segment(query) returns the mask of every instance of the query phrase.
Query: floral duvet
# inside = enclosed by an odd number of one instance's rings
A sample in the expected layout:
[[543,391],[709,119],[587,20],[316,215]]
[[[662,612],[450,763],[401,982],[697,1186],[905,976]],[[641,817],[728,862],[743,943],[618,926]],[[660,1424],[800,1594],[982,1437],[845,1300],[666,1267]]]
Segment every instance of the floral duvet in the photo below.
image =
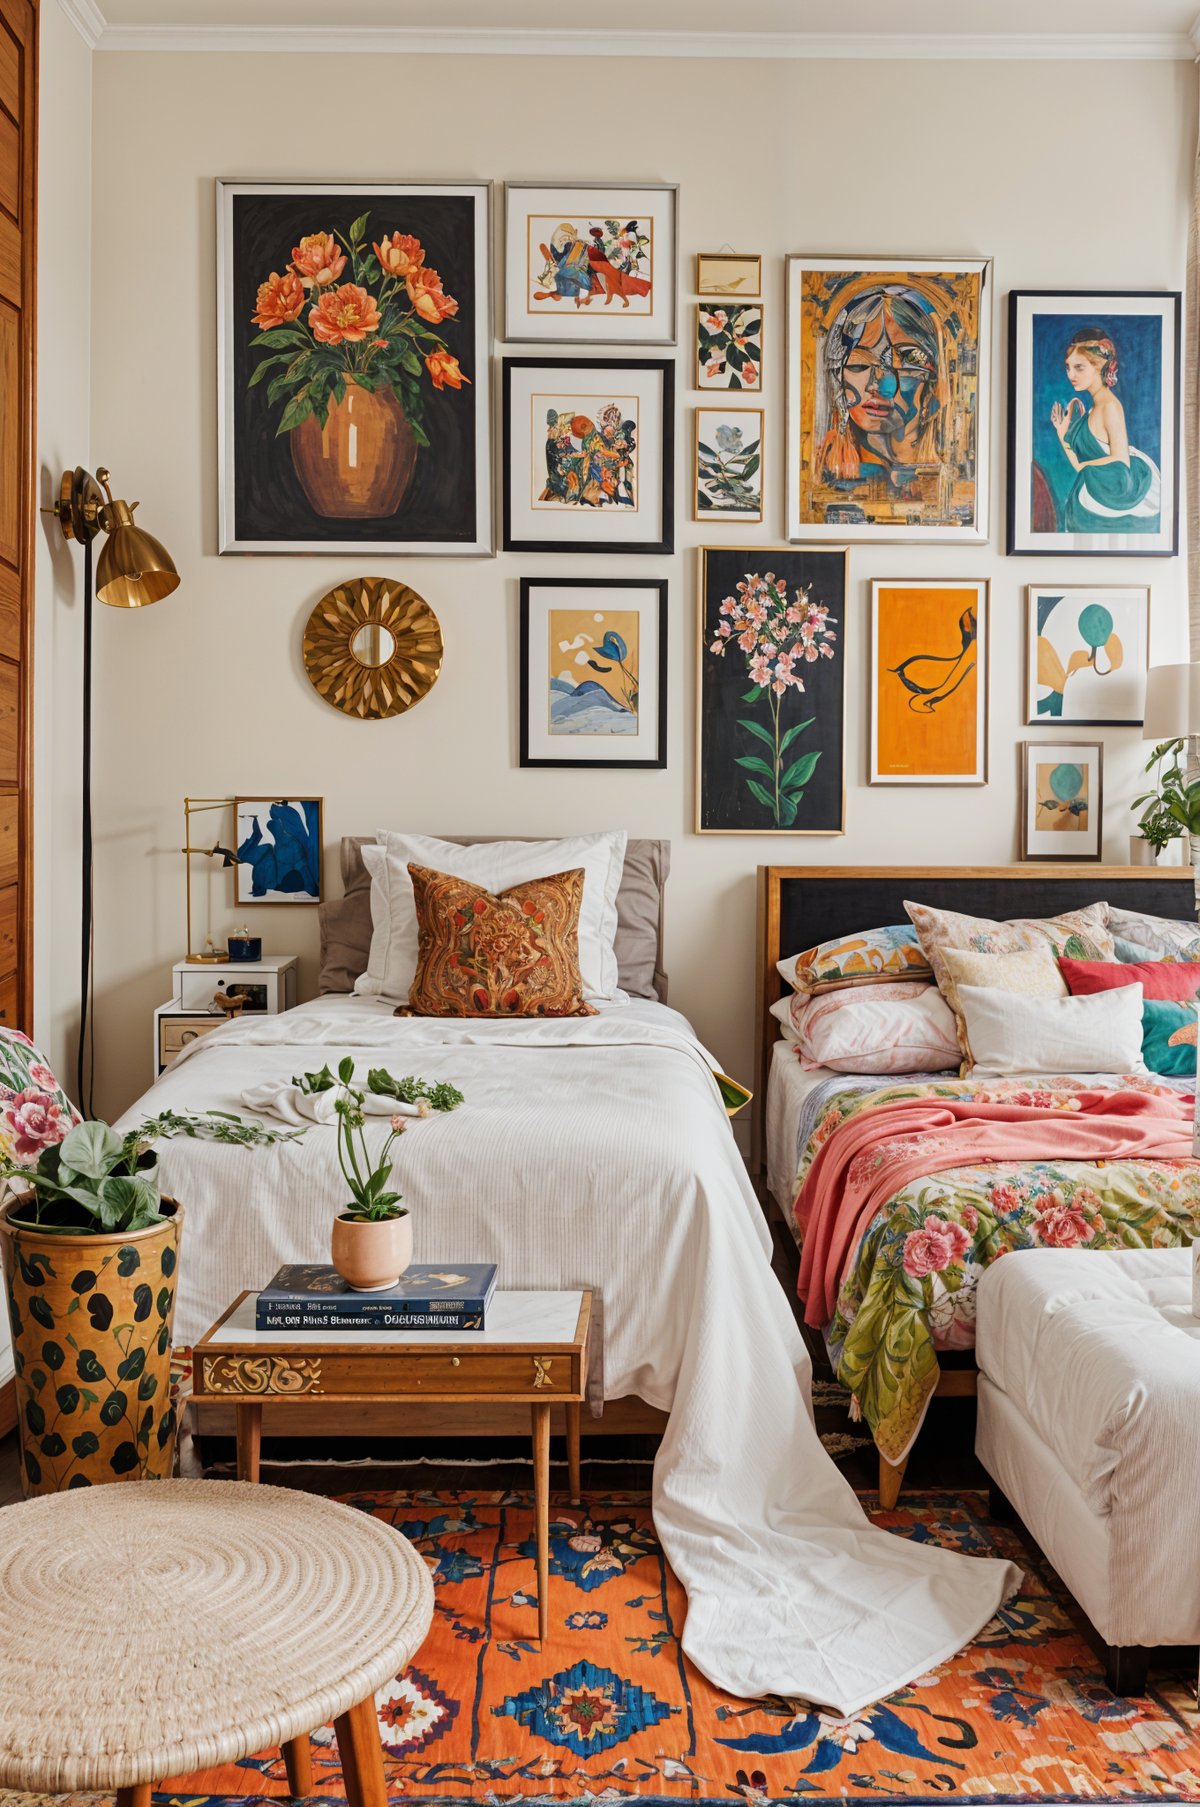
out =
[[[887,1460],[897,1464],[907,1456],[939,1378],[937,1351],[969,1349],[974,1345],[975,1287],[986,1266],[1013,1250],[1041,1247],[1084,1247],[1095,1250],[1185,1245],[1200,1233],[1200,1162],[1120,1160],[1088,1162],[1043,1160],[952,1168],[905,1184],[865,1229],[843,1272],[836,1307],[825,1334],[834,1368]],[[1085,1089],[1094,1092],[1097,1080],[1068,1078],[973,1081],[931,1076],[882,1085],[878,1079],[838,1077],[811,1092],[799,1137],[798,1193],[818,1152],[846,1123],[898,1100],[925,1098],[1014,1104],[1074,1112]],[[1191,1093],[1196,1083],[1129,1076],[1105,1082],[1108,1088]]]

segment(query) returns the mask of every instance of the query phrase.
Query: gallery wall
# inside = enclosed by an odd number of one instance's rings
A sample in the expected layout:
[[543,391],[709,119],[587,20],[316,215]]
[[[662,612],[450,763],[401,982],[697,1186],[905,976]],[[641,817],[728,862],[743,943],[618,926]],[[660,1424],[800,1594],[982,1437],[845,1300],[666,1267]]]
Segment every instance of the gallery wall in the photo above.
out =
[[[96,665],[98,1106],[124,1108],[151,1078],[151,1010],[170,993],[170,964],[183,953],[182,796],[244,793],[323,795],[329,876],[336,889],[336,837],[390,826],[435,832],[549,835],[617,826],[673,842],[666,948],[672,996],[731,1073],[750,1074],[753,1042],[755,867],[760,863],[995,863],[1016,859],[1024,585],[1049,577],[1153,584],[1153,660],[1188,656],[1182,560],[1014,560],[1003,557],[1003,304],[995,321],[990,545],[852,548],[847,616],[847,833],[841,838],[693,834],[697,549],[702,543],[775,545],[783,535],[783,257],[787,252],[992,255],[1000,301],[1010,287],[1182,287],[1195,117],[1195,70],[1172,62],[746,62],[524,58],[115,54],[94,58],[91,445],[173,553],[184,579],[173,598],[147,611],[101,611]],[[217,556],[214,177],[293,179],[655,179],[680,183],[680,331],[677,403],[677,551],[670,557],[511,555],[482,559]],[[516,639],[519,577],[571,573],[669,579],[669,763],[663,772],[526,771],[518,768]],[[890,790],[866,787],[866,610],[870,578],[989,577],[992,585],[991,784],[984,790]],[[762,527],[690,522],[693,254],[727,247],[764,253],[767,503]],[[340,716],[312,691],[300,661],[301,630],[315,601],[337,581],[364,570],[403,576],[438,612],[447,645],[441,681],[409,716],[365,725]],[[1137,730],[1096,730],[1107,746],[1105,856],[1124,861],[1142,744]],[[305,996],[316,986],[316,911],[258,909],[251,925],[272,952],[299,951]],[[64,737],[77,715],[77,673],[67,664],[48,678]],[[214,878],[217,928],[235,926],[225,878]],[[53,983],[68,997],[75,952],[68,939]],[[69,813],[75,801],[56,767],[55,793]],[[86,253],[72,281],[88,286]],[[74,883],[68,859],[54,882]]]

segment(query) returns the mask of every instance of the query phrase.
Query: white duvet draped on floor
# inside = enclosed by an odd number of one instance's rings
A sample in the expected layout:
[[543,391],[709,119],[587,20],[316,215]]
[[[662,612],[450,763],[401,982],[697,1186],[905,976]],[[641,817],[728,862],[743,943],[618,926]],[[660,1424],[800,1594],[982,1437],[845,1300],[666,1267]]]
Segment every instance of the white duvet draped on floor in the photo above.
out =
[[[414,1121],[397,1147],[396,1181],[412,1211],[418,1260],[496,1261],[502,1288],[589,1287],[603,1295],[605,1396],[637,1395],[671,1414],[655,1467],[654,1514],[663,1548],[689,1595],[683,1649],[712,1681],[736,1695],[784,1694],[852,1713],[935,1666],[978,1633],[1020,1578],[1012,1565],[939,1551],[873,1529],[822,1447],[811,1420],[808,1357],[787,1300],[769,1266],[769,1236],[713,1081],[710,1061],[678,1014],[648,1002],[608,1006],[597,1017],[523,1023],[396,1018],[371,1000],[328,998],[282,1016],[231,1023],[205,1037],[123,1118],[123,1128],[164,1107],[245,1112],[242,1093],[353,1055],[359,1067],[454,1081],[467,1100],[457,1112]],[[344,1203],[332,1127],[314,1126],[300,1141],[252,1151],[178,1139],[163,1144],[164,1185],[186,1208],[175,1337],[190,1344],[242,1288],[261,1286],[281,1263],[323,1258],[333,1213]],[[385,1136],[386,1122],[368,1121],[368,1138]]]

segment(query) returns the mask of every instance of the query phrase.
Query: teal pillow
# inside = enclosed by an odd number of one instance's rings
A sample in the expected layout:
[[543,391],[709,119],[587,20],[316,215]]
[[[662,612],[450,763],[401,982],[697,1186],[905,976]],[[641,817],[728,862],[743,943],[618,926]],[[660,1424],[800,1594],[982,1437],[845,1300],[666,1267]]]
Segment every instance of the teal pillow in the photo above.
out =
[[1159,961],[1164,957],[1157,951],[1143,944],[1119,937],[1113,937],[1117,962],[1128,964],[1134,964]]
[[1195,1076],[1197,1069],[1197,1005],[1189,1003],[1152,999],[1143,1003],[1143,1059],[1151,1072],[1167,1076]]

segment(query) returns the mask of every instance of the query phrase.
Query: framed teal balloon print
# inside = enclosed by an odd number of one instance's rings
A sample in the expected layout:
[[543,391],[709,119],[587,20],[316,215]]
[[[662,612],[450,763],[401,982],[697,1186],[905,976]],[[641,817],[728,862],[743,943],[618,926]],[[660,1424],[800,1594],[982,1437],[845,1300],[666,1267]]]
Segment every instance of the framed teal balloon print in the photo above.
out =
[[1103,745],[1095,742],[1028,741],[1021,743],[1022,779],[1021,859],[1042,863],[1057,861],[1101,861],[1103,852]]
[[1146,585],[1106,586],[1043,583],[1028,586],[1026,610],[1026,722],[1041,726],[1141,726],[1144,717],[1150,626],[1150,589]]

